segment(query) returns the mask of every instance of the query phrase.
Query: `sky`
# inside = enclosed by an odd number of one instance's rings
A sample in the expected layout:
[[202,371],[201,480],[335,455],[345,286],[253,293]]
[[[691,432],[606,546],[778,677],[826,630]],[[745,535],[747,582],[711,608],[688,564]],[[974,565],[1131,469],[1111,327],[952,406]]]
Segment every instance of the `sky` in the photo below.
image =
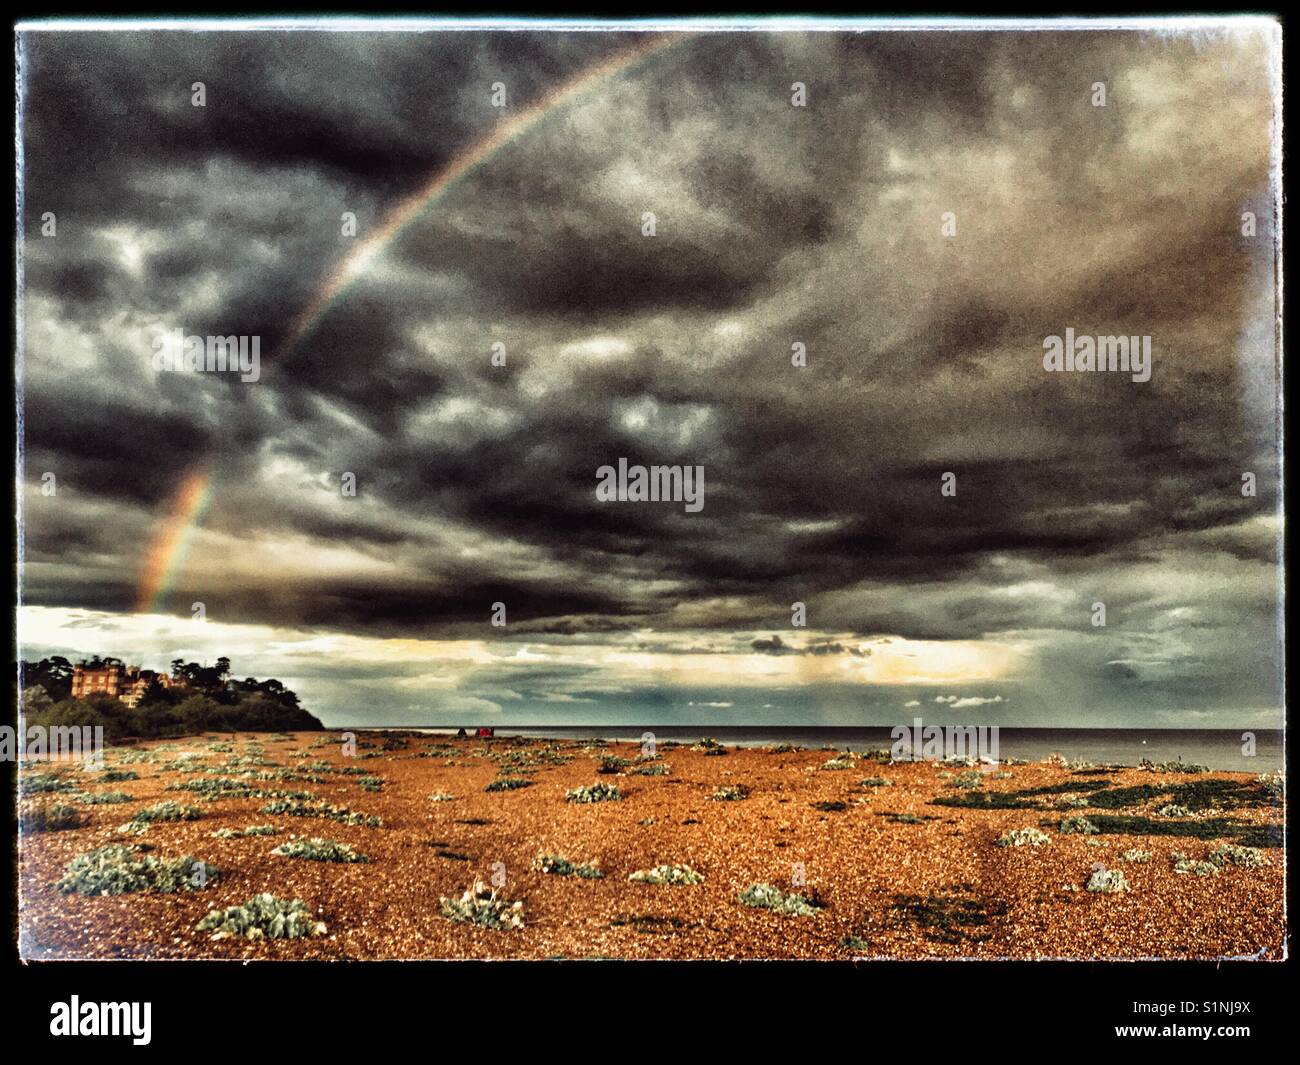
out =
[[[588,32],[20,32],[23,332],[20,353],[20,656],[113,654],[146,667],[229,656],[238,676],[279,677],[327,724],[871,725],[912,722],[1091,727],[1280,727],[1282,707],[1278,307],[1274,162],[1281,35],[1257,21],[1197,32],[970,31],[646,33]],[[1044,339],[1073,333],[1151,337],[1151,376],[1045,370]],[[157,369],[156,338],[177,328],[187,335],[258,337],[258,376]],[[703,467],[704,505],[598,497],[599,468],[626,464]]]

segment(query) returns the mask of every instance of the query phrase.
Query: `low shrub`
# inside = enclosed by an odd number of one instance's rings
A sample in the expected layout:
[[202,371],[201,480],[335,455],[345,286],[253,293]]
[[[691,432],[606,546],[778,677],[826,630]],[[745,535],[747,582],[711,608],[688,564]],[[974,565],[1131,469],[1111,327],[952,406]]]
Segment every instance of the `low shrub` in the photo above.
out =
[[495,792],[522,789],[532,785],[533,781],[524,778],[514,777],[499,777],[487,785],[484,790],[488,792]]
[[1026,846],[1037,847],[1051,844],[1050,837],[1039,829],[1031,827],[1025,827],[1007,831],[1000,836],[996,842],[998,846],[1007,847],[1017,847]]
[[21,811],[20,818],[20,832],[29,833],[69,830],[83,827],[86,823],[76,807],[64,804],[51,804],[30,807]]
[[1138,848],[1133,848],[1126,851],[1120,855],[1120,860],[1128,863],[1139,864],[1144,864],[1150,861],[1152,856],[1152,852]]
[[1219,867],[1230,865],[1245,867],[1258,867],[1266,864],[1267,860],[1262,850],[1258,848],[1231,844],[1223,844],[1209,853],[1208,860],[1215,865]]
[[328,930],[325,923],[314,919],[312,913],[301,899],[285,900],[268,893],[262,893],[252,897],[244,905],[211,910],[195,927],[200,931],[214,931],[213,940],[235,937],[257,940],[265,938],[276,939],[290,939],[325,935]]
[[498,930],[520,929],[524,925],[522,900],[511,902],[499,896],[497,892],[480,881],[476,881],[459,899],[440,897],[441,914],[452,922],[473,924]]
[[261,808],[261,812],[268,814],[318,818],[327,819],[350,825],[360,825],[373,828],[382,826],[383,822],[378,816],[361,814],[346,807],[333,805],[328,803],[310,804],[295,800],[286,800],[282,799],[269,802]]
[[274,825],[255,825],[242,829],[223,828],[216,830],[213,834],[216,838],[227,839],[278,835],[279,831]]
[[75,893],[86,895],[115,895],[152,890],[164,893],[203,889],[220,875],[216,867],[189,857],[161,859],[125,845],[109,845],[77,856],[66,865],[63,876],[55,885],[56,890],[64,894]]
[[637,871],[629,875],[628,880],[639,883],[677,885],[696,885],[704,880],[704,876],[686,865],[659,865],[650,869]]
[[1098,827],[1086,817],[1078,816],[1063,819],[1060,823],[1059,830],[1062,834],[1075,834],[1090,835],[1099,833]]
[[134,801],[134,797],[124,792],[106,792],[100,793],[82,792],[71,796],[72,801],[85,805],[121,804]]
[[436,792],[428,796],[428,801],[439,803],[453,801],[457,798],[455,795],[443,792]]
[[575,863],[561,856],[543,853],[538,856],[537,867],[544,873],[561,876],[575,876],[586,879],[598,879],[604,877],[604,873],[595,861],[585,864]]
[[738,899],[742,904],[751,907],[768,909],[783,914],[798,916],[811,916],[816,914],[821,907],[798,894],[787,894],[772,885],[764,883],[754,883],[739,894]]
[[287,841],[272,849],[271,853],[278,856],[315,861],[341,863],[364,863],[369,860],[348,844],[326,839],[313,837],[309,839],[295,839]]
[[173,822],[198,819],[202,816],[197,807],[183,805],[169,800],[140,809],[133,814],[131,820],[119,826],[118,832],[137,834],[146,831],[151,824],[163,822]]
[[1090,877],[1086,886],[1089,892],[1114,893],[1125,892],[1130,889],[1122,870],[1100,869],[1094,871]]
[[715,790],[711,797],[712,801],[740,801],[746,799],[749,793],[747,788],[741,785],[724,785]]
[[588,786],[581,786],[566,791],[566,801],[577,803],[592,803],[608,801],[618,801],[622,799],[622,794],[616,786],[603,783],[598,783]]

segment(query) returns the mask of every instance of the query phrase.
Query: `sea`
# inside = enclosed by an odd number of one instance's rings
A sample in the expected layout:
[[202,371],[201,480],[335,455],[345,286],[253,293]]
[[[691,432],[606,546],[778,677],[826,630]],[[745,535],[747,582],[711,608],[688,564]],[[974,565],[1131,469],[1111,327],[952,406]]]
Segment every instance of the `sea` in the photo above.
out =
[[[1284,730],[1035,728],[1003,727],[998,729],[998,757],[1039,761],[1056,752],[1071,760],[1134,766],[1144,759],[1156,762],[1184,761],[1226,771],[1269,773],[1284,770]],[[730,746],[752,747],[786,743],[805,747],[861,750],[892,747],[891,726],[764,726],[758,727],[709,725],[687,726],[496,726],[494,736],[581,740],[598,739],[640,743],[647,732],[657,741],[693,743],[706,736]],[[453,736],[457,729],[387,726],[379,731],[411,731]],[[353,726],[358,732],[371,727]]]

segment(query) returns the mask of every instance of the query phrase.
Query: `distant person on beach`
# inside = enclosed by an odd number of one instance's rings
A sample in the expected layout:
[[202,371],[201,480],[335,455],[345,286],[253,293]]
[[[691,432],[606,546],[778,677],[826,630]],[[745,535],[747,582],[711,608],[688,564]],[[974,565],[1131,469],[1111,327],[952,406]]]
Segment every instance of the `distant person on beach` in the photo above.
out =
[[466,738],[468,734],[464,727],[460,727],[458,730],[457,735],[458,738]]

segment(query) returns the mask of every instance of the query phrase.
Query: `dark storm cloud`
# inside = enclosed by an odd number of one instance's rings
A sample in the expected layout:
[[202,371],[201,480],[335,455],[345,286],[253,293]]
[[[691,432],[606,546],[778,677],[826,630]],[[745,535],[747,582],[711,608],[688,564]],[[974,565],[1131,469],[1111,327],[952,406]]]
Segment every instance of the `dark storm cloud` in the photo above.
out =
[[[218,585],[178,588],[176,603],[200,597],[223,618],[377,634],[464,637],[502,600],[520,631],[547,640],[620,638],[632,628],[742,631],[737,647],[773,655],[858,656],[845,634],[935,640],[1080,631],[1096,595],[1144,633],[1172,609],[1181,635],[1208,623],[1238,646],[1270,634],[1278,479],[1272,331],[1256,327],[1271,262],[1267,50],[1259,36],[1042,33],[705,34],[684,38],[556,109],[441,195],[301,331],[322,285],[397,205],[502,120],[487,98],[493,81],[507,84],[513,114],[631,44],[625,35],[572,33],[309,34],[24,34],[25,470],[33,490],[47,469],[75,488],[86,511],[26,507],[29,603],[130,610],[142,544],[188,472],[214,473],[204,530],[232,546]],[[149,331],[182,325],[190,334],[258,334],[264,372],[256,385],[151,372]],[[1152,381],[1043,373],[1042,338],[1065,330],[1154,336]],[[705,509],[597,502],[594,471],[622,457],[631,463],[705,466]],[[1164,685],[1172,667],[1110,652],[1079,664],[1079,692]],[[832,638],[794,644],[771,632],[798,599]],[[1241,210],[1260,214],[1257,238],[1240,236]],[[1147,582],[1153,571],[1178,584],[1168,601]],[[789,106],[792,82],[808,85],[809,107]],[[790,366],[791,343],[806,344],[809,366]],[[44,211],[58,214],[58,236],[40,236]],[[206,83],[207,107],[190,106],[192,82]],[[357,215],[358,238],[340,235],[342,213]],[[1096,81],[1108,84],[1108,107],[1090,106]],[[939,235],[946,211],[958,219],[955,239]],[[355,499],[338,490],[346,472],[358,478]],[[496,341],[510,353],[504,368],[489,361]],[[1256,475],[1257,495],[1241,495],[1244,471]]]

